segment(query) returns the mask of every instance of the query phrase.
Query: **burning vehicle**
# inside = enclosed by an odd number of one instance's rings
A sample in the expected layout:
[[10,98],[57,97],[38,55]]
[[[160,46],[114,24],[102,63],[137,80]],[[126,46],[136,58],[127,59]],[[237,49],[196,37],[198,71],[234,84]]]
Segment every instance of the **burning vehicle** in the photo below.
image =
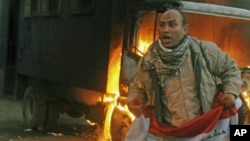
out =
[[[250,4],[246,4],[244,0],[240,0],[236,2],[229,0],[220,1],[204,0],[181,1],[177,0],[110,0],[106,1],[98,0],[3,0],[0,5],[6,5],[0,7],[1,11],[0,63],[1,89],[0,95],[6,95],[18,99],[23,99],[23,113],[25,128],[31,128],[41,130],[54,127],[61,113],[65,113],[72,117],[80,117],[85,115],[86,119],[104,126],[104,136],[108,139],[118,141],[123,139],[134,117],[127,109],[126,104],[127,87],[133,78],[138,60],[145,52],[150,43],[157,39],[157,21],[162,12],[171,7],[181,7],[188,16],[190,27],[189,33],[201,39],[213,41],[237,61],[238,67],[245,68],[250,65],[249,59],[250,53]],[[242,76],[249,81],[249,71]],[[249,105],[249,92],[244,96]]]

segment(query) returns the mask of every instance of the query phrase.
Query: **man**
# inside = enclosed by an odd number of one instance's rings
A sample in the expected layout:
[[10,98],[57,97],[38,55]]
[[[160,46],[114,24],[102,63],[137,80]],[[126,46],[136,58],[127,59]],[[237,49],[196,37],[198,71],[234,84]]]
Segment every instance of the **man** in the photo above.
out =
[[[214,77],[218,77],[222,80],[223,94],[222,98],[227,100],[223,107],[227,108],[231,108],[235,106],[236,99],[240,93],[241,83],[241,73],[236,64],[228,55],[220,50],[213,42],[201,41],[188,35],[188,25],[187,20],[183,12],[177,9],[170,9],[161,15],[159,22],[159,31],[160,35],[158,40],[151,45],[146,53],[139,62],[136,76],[133,82],[129,87],[128,96],[128,106],[131,112],[138,118],[142,115],[142,109],[143,105],[160,105],[161,113],[157,113],[153,116],[160,117],[161,123],[178,127],[189,121],[198,117],[211,110],[214,97],[217,92],[217,85]],[[159,84],[163,92],[158,101],[155,101],[156,97],[154,86],[152,83],[153,79],[149,72],[153,69],[156,74],[157,84]],[[147,136],[154,140],[175,140],[175,138],[162,136],[156,134],[148,133]]]

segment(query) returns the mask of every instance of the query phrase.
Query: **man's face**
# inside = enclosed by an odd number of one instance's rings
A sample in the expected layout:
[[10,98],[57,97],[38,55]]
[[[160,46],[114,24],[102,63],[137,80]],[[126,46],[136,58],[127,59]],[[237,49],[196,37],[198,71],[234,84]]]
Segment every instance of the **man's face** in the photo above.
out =
[[188,25],[183,25],[182,23],[183,19],[181,15],[178,11],[174,10],[167,10],[160,18],[159,28],[160,38],[161,42],[164,47],[169,48],[173,47],[179,44],[180,42],[187,33],[188,31]]

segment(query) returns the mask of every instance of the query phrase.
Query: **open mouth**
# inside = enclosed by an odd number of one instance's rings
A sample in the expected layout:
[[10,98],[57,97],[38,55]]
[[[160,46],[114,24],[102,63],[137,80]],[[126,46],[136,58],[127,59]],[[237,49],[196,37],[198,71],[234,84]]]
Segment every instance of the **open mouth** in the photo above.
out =
[[164,35],[163,34],[162,39],[170,39],[170,36],[166,35]]

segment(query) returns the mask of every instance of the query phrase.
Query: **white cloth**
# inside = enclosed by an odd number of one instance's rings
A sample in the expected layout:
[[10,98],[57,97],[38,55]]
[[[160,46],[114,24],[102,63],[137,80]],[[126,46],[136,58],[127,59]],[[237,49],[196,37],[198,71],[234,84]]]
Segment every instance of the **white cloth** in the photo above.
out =
[[[237,121],[238,119],[238,114],[236,114],[229,117],[222,119],[218,120],[217,125],[216,123],[215,127],[211,127],[207,133],[199,133],[195,136],[191,137],[162,137],[149,133],[150,121],[150,119],[142,115],[141,117],[135,119],[135,120],[132,124],[126,136],[126,137],[125,141],[170,141],[202,141],[229,141],[229,132],[230,134],[229,125],[231,124],[232,120]],[[242,105],[242,101],[238,97],[236,100],[236,107],[238,110],[241,105]],[[193,125],[191,126],[195,126],[199,129],[200,125]]]

